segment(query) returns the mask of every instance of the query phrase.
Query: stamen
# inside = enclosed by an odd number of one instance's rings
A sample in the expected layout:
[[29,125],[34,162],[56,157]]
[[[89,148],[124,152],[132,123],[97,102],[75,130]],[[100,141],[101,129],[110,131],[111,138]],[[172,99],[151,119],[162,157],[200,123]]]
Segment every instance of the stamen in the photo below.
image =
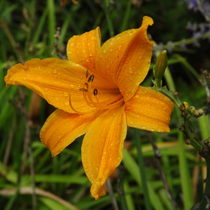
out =
[[86,72],[86,79],[88,76],[88,69]]
[[71,101],[71,95],[73,94],[70,94],[69,99],[69,104],[72,110],[77,113],[83,113],[81,112],[80,112],[74,109],[74,108]]
[[[88,84],[88,93],[87,94],[88,94],[88,97],[92,105],[93,105],[97,107],[99,105],[93,101],[91,94],[92,94],[92,91],[91,91],[92,89],[91,87],[92,87],[92,82],[91,82]],[[94,79],[94,76],[92,75],[90,77],[93,76]],[[89,79],[90,79],[90,78]],[[92,80],[91,80],[92,81]]]
[[93,82],[94,79],[94,75],[93,74],[89,77],[88,82],[88,83],[91,82]]
[[96,89],[94,89],[93,94],[96,96],[98,94],[98,90]]
[[78,90],[87,92],[88,90],[84,88],[81,88]]

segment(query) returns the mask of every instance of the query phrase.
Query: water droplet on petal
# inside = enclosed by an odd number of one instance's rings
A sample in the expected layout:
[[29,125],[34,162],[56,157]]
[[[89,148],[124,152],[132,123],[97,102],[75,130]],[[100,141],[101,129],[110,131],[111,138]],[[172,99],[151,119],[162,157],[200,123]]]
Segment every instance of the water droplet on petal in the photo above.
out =
[[55,69],[54,68],[53,73],[57,73],[57,70]]
[[76,85],[70,84],[70,88],[74,88],[75,86]]
[[68,95],[68,93],[66,92],[64,92],[64,96],[67,97]]
[[133,71],[131,67],[129,70],[129,73],[133,74]]
[[139,98],[139,95],[135,95],[135,98]]
[[56,97],[55,100],[58,101],[60,100]]
[[74,47],[75,43],[71,43],[70,46],[73,47]]
[[67,101],[63,103],[67,106],[69,106],[69,102]]
[[103,53],[106,53],[106,49],[105,50],[104,48]]
[[130,121],[130,124],[133,124],[133,121]]
[[113,49],[111,47],[110,52],[113,52]]

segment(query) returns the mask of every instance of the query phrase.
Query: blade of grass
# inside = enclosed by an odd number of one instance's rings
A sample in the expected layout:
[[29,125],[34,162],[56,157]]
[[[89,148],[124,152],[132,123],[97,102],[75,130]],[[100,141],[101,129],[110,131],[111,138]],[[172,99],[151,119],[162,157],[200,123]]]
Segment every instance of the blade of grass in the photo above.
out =
[[124,184],[123,185],[125,193],[125,197],[127,205],[129,210],[135,210],[135,207],[133,198],[131,194],[127,193],[127,192],[130,188],[128,181],[125,179],[124,180]]
[[[127,170],[128,170],[132,177],[138,184],[141,188],[142,190],[142,184],[140,172],[140,171],[135,169],[139,168],[139,167],[133,158],[125,148],[123,150],[123,158],[124,164]],[[154,190],[151,184],[147,182],[148,188],[150,199],[154,209],[157,210],[164,210],[164,208],[160,200]]]
[[141,142],[139,134],[139,130],[135,129],[135,139],[134,137],[136,146],[138,152],[137,153],[137,157],[139,165],[139,168],[141,176],[142,186],[144,194],[144,198],[145,202],[146,210],[151,210],[152,208],[151,209],[151,204],[148,192],[147,178],[144,166],[143,156],[142,151]]
[[128,1],[127,4],[125,14],[123,20],[123,22],[120,28],[120,33],[126,30],[128,23],[130,15],[131,9],[131,1]]
[[[178,134],[179,152],[179,168],[180,174],[181,184],[183,195],[183,199],[185,210],[189,210],[192,208],[193,204],[193,199],[191,181],[191,177],[189,173],[189,168],[186,156],[185,146],[183,133],[179,132]],[[168,68],[167,67],[165,74],[164,74],[167,84],[170,89],[174,91],[176,90],[174,82],[170,72]],[[178,108],[176,106],[175,108],[179,123],[180,126],[182,122],[181,114]]]
[[109,1],[105,0],[102,0],[102,1],[104,12],[106,16],[107,21],[110,35],[110,37],[113,37],[114,35],[114,31],[111,19],[108,12]]
[[32,42],[32,46],[35,47],[36,42],[37,43],[42,31],[42,29],[43,29],[46,18],[49,11],[48,12],[48,7],[45,7],[44,11],[40,19],[39,18],[39,23],[34,34]]
[[54,0],[49,0],[47,1],[48,13],[48,25],[49,37],[50,45],[52,45],[54,41],[54,36],[56,28],[55,29],[56,25],[55,15],[54,6],[55,8],[54,1]]

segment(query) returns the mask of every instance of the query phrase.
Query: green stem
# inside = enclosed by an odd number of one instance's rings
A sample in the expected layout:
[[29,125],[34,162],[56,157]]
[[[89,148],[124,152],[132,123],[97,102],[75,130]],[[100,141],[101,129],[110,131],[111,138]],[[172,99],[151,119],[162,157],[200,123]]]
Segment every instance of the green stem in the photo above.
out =
[[122,161],[118,168],[119,178],[119,188],[120,188],[118,193],[119,193],[120,198],[122,207],[123,210],[128,210],[127,204],[125,196],[123,183],[124,179],[124,175],[123,177],[124,173],[123,175],[124,167],[123,163]]
[[202,149],[202,147],[193,137],[190,130],[190,124],[189,126],[190,121],[189,120],[185,120],[185,128],[186,136],[190,139],[190,143],[197,151],[201,151]]
[[179,108],[182,103],[181,102],[179,98],[177,97],[172,93],[165,88],[156,88],[154,89],[162,93],[172,100],[177,106]]
[[107,9],[109,2],[106,0],[101,1],[103,2],[103,6],[104,12],[105,13],[108,25],[110,36],[111,37],[115,36],[114,35],[114,31],[112,23],[108,13],[108,10]]
[[[206,184],[204,194],[204,196],[207,196],[209,199],[210,195],[210,157],[208,157],[204,160],[206,160],[207,170]],[[207,204],[207,202],[206,198],[204,197],[201,202],[200,206],[199,206],[198,210],[204,210]]]
[[147,181],[144,165],[143,160],[143,156],[141,146],[141,142],[139,134],[139,130],[135,129],[135,138],[134,138],[136,142],[137,151],[138,151],[137,157],[139,165],[140,172],[142,181],[142,185],[144,194],[144,198],[145,202],[146,210],[152,210],[151,205],[150,199],[149,197]]
[[[207,32],[203,34],[202,35],[187,39],[175,42],[173,42],[174,47],[177,46],[179,46],[184,43],[184,44],[189,45],[187,44],[191,44],[195,41],[199,39],[205,39],[209,37],[210,36],[210,32]],[[167,49],[168,45],[167,44],[162,47],[165,49]]]

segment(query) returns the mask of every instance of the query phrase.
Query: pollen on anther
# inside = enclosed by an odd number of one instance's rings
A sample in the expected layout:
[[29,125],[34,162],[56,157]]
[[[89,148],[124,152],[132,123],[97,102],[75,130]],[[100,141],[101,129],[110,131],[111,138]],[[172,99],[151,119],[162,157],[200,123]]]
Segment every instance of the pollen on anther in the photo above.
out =
[[96,89],[94,89],[93,94],[96,96],[98,94],[98,90]]
[[93,82],[94,78],[94,75],[93,74],[89,77],[88,82]]
[[88,76],[88,69],[86,72],[86,79]]

